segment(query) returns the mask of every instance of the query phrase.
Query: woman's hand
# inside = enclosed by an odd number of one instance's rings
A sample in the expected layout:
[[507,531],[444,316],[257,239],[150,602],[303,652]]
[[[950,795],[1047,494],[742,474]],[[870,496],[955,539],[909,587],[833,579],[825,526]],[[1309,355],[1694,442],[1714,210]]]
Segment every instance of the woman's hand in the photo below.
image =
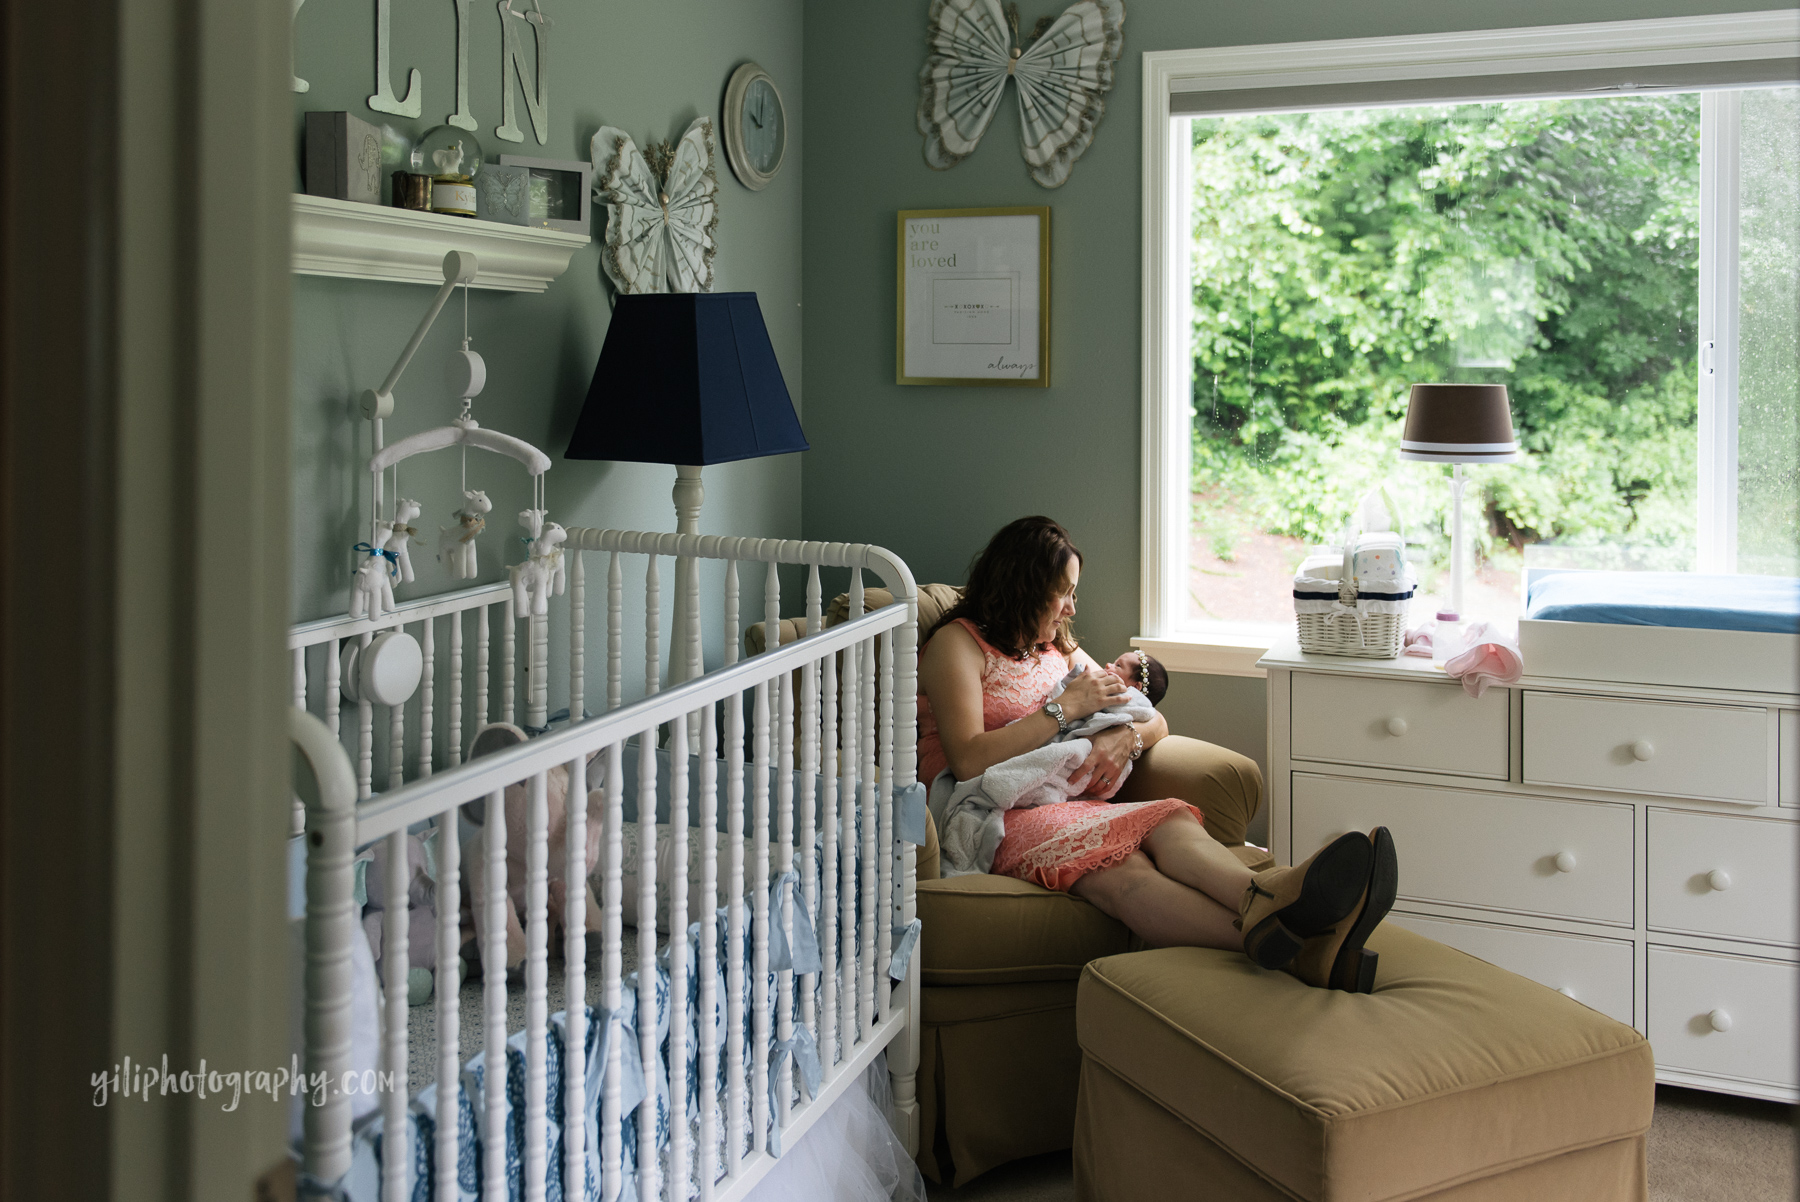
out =
[[1066,685],[1061,695],[1055,699],[1063,709],[1065,718],[1072,722],[1085,718],[1124,699],[1127,687],[1111,674],[1091,668]]
[[1100,732],[1092,738],[1093,749],[1088,757],[1073,775],[1071,780],[1079,780],[1084,772],[1092,772],[1085,791],[1097,795],[1107,794],[1117,785],[1135,744],[1131,726],[1121,725]]

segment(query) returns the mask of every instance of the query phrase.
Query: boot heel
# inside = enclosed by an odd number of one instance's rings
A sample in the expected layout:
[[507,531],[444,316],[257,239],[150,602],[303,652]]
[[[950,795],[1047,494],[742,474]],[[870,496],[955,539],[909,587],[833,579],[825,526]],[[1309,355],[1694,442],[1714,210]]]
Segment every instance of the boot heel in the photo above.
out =
[[1355,986],[1353,992],[1364,994],[1372,993],[1379,959],[1378,953],[1365,949],[1361,951],[1357,966]]
[[1302,941],[1287,930],[1278,919],[1271,917],[1252,930],[1245,938],[1245,950],[1247,955],[1261,967],[1272,970],[1282,968],[1292,960],[1302,946]]

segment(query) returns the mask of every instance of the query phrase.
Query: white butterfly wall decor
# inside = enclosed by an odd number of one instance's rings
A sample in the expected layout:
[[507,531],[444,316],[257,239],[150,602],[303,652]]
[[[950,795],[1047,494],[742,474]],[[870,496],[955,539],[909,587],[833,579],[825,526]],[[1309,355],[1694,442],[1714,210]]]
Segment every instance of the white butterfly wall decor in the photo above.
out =
[[641,152],[629,136],[614,127],[601,127],[591,140],[590,152],[595,181],[594,196],[609,207],[602,257],[603,268],[621,294],[710,291],[713,283],[714,231],[718,221],[713,133],[709,118],[696,119],[673,146],[660,142]]
[[1040,19],[1030,38],[1019,38],[1017,4],[1002,7],[999,0],[933,0],[928,14],[928,56],[920,74],[922,92],[917,117],[928,165],[945,171],[973,152],[999,107],[1007,78],[1014,79],[1020,108],[1022,152],[1034,181],[1047,188],[1059,187],[1092,141],[1122,46],[1123,0],[1079,0],[1056,17]]

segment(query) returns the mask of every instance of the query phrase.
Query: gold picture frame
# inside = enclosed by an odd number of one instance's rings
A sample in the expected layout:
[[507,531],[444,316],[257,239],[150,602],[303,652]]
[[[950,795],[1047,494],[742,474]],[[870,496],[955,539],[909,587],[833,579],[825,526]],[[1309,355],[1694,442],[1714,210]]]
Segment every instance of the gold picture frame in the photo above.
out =
[[898,211],[897,220],[896,383],[904,385],[1048,387],[1050,383],[1050,208],[1046,205],[1012,207]]

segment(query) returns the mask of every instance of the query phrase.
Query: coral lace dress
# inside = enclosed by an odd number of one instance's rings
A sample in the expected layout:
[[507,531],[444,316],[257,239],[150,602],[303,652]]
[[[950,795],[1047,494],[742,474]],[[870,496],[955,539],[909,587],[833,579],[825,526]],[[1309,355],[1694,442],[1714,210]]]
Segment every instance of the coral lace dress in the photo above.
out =
[[[1200,819],[1200,811],[1178,798],[1131,803],[1077,800],[1008,811],[1003,815],[1005,835],[996,852],[992,872],[1027,880],[1054,890],[1065,891],[1085,874],[1118,864],[1137,849],[1149,832],[1172,815],[1188,810]],[[994,731],[1039,709],[1069,669],[1068,659],[1054,648],[1023,660],[1014,660],[988,643],[969,619],[956,619],[985,653],[982,677],[984,731]],[[919,779],[930,783],[947,765],[937,724],[926,695],[919,694]]]

